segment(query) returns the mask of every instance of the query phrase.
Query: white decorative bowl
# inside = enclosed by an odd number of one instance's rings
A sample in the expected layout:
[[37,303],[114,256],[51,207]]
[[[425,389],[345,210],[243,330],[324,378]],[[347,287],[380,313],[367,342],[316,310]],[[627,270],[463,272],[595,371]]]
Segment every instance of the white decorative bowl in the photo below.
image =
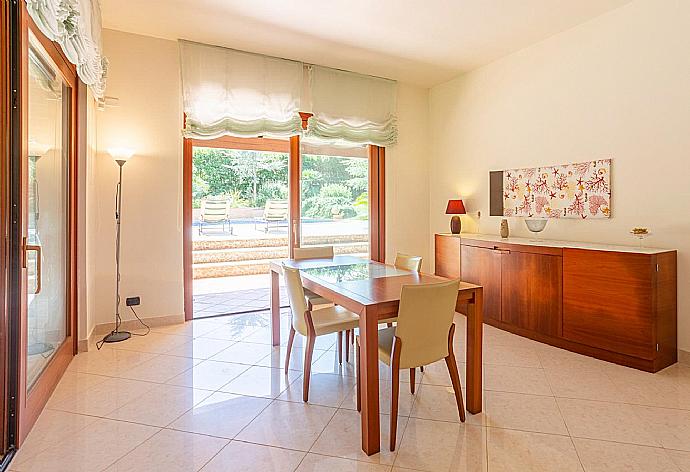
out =
[[544,218],[537,218],[533,219],[524,219],[525,223],[529,230],[536,235],[538,233],[542,232],[545,228],[548,220]]

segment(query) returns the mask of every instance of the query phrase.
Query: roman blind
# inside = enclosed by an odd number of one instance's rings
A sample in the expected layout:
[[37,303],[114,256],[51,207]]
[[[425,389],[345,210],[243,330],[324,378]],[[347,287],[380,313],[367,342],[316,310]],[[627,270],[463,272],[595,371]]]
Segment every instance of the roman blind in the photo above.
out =
[[286,137],[301,134],[301,119],[299,115],[303,80],[303,63],[220,47],[180,40],[181,65],[184,113],[186,117],[183,135],[188,138],[212,139],[225,135],[241,137]]
[[49,39],[58,43],[68,60],[76,65],[77,74],[82,81],[91,88],[94,97],[100,100],[104,99],[108,61],[102,54],[101,31],[101,13],[98,0],[26,0],[27,11],[42,33]]
[[301,111],[309,111],[314,114],[309,120],[306,135],[307,140],[332,144],[372,144],[386,147],[397,143],[397,118],[396,103],[397,85],[395,81],[315,65],[309,67],[309,89],[311,109]]

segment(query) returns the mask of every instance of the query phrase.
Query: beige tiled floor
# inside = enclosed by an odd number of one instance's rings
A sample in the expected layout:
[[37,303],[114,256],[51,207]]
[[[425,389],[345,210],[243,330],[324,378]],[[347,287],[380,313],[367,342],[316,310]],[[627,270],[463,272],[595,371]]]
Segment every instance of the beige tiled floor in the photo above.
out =
[[[282,370],[286,347],[270,347],[267,313],[197,321],[153,330],[151,335],[77,355],[10,468],[15,471],[252,471],[403,472],[412,470],[433,471],[671,471],[690,472],[690,367],[677,364],[657,374],[643,373],[553,348],[491,328],[485,327],[484,412],[460,424],[444,362],[427,366],[423,375],[417,374],[417,394],[411,395],[408,382],[401,385],[397,452],[387,450],[390,403],[386,369],[381,369],[381,397],[382,453],[368,457],[360,450],[359,415],[355,410],[354,365],[336,363],[335,336],[320,338],[314,354],[310,404],[301,402],[303,341],[297,339],[288,376]],[[464,317],[457,316],[456,347],[464,384]],[[282,334],[286,338],[288,324],[285,316]],[[401,379],[410,382],[406,371]]]

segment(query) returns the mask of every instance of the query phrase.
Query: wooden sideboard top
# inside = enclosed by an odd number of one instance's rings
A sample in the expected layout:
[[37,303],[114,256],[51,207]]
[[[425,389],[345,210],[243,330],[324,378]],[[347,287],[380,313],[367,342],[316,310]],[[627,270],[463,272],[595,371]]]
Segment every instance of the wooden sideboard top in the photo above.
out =
[[545,239],[538,240],[527,238],[515,237],[503,238],[498,235],[471,233],[452,234],[450,233],[438,233],[443,236],[459,238],[463,240],[523,245],[546,247],[565,249],[580,249],[604,251],[632,253],[652,255],[670,252],[675,252],[675,249],[666,249],[643,247],[621,245],[617,245],[572,241],[551,240]]

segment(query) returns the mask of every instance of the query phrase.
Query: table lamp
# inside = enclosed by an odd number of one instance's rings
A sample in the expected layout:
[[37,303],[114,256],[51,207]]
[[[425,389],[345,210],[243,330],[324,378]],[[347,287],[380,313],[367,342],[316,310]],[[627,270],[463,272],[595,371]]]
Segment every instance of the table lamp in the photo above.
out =
[[466,211],[462,199],[452,199],[448,201],[446,210],[446,214],[453,215],[450,222],[450,228],[452,234],[460,234],[461,230],[461,218],[457,215],[466,214]]

